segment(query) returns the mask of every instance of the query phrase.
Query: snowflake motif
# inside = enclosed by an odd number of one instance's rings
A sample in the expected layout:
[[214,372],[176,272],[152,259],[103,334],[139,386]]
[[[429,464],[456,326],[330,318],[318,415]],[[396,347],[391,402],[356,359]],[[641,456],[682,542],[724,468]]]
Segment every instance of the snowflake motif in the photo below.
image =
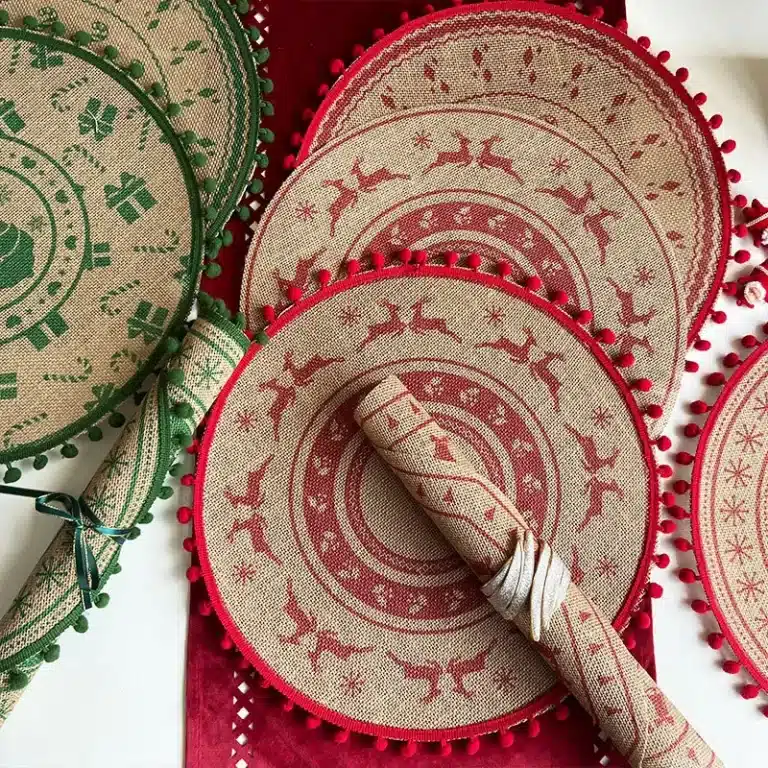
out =
[[85,497],[86,502],[93,513],[99,517],[103,517],[105,511],[109,511],[114,509],[114,504],[115,494],[106,492],[106,487],[98,488],[91,494]]
[[408,595],[407,602],[407,610],[410,615],[415,615],[421,612],[426,607],[428,600],[426,596],[422,593],[412,593]]
[[412,140],[414,148],[422,150],[430,149],[433,143],[432,134],[425,130],[421,130],[413,135]]
[[561,263],[547,259],[544,259],[541,263],[540,273],[544,275],[550,277],[559,271],[563,270],[563,265]]
[[744,560],[752,560],[752,555],[748,552],[754,548],[752,544],[748,544],[746,534],[740,537],[737,533],[732,539],[726,539],[726,548],[725,553],[730,556],[730,562],[734,563],[737,559],[739,566],[743,565]]
[[13,601],[10,609],[12,618],[17,618],[26,619],[26,612],[31,609],[31,597],[27,589],[23,589]]
[[309,201],[304,201],[295,208],[296,217],[299,221],[308,222],[313,222],[315,217],[318,213],[317,206]]
[[27,223],[27,226],[31,232],[42,232],[44,225],[44,218],[41,216],[32,217]]
[[256,568],[253,565],[242,562],[233,568],[233,579],[242,586],[251,581],[257,576],[258,572]]
[[515,438],[510,445],[510,451],[512,455],[517,456],[528,453],[533,452],[533,445],[527,441],[522,440],[518,438]]
[[321,553],[324,554],[337,548],[337,535],[335,531],[331,530],[327,530],[323,532],[319,548]]
[[760,612],[758,617],[756,617],[757,626],[756,628],[758,632],[764,632],[768,633],[768,613],[765,607],[761,607]]
[[383,584],[377,584],[372,587],[372,592],[378,605],[383,608],[386,608],[394,595],[393,589]]
[[736,496],[732,495],[730,500],[726,499],[718,512],[724,516],[724,523],[732,522],[734,526],[741,525],[744,523],[746,517],[749,512],[743,500],[737,500]]
[[37,576],[37,587],[46,587],[46,592],[50,593],[53,588],[63,586],[66,574],[66,570],[58,563],[47,561],[43,563]]
[[497,403],[495,407],[489,412],[487,416],[489,423],[498,426],[502,426],[507,423],[506,412],[505,408],[501,403]]
[[251,409],[244,409],[236,414],[236,427],[239,432],[247,433],[256,428],[256,413]]
[[763,395],[759,395],[756,397],[757,405],[751,410],[758,412],[758,420],[761,421],[764,416],[768,415],[768,393]]
[[442,377],[433,377],[423,388],[425,394],[430,398],[434,399],[442,395],[444,389]]
[[610,578],[614,577],[617,573],[618,567],[614,560],[613,560],[605,556],[598,561],[596,570],[599,576]]
[[765,583],[762,579],[758,580],[754,571],[751,576],[745,572],[742,578],[736,580],[737,586],[737,591],[747,603],[751,600],[756,600],[766,593],[762,585]]
[[312,456],[312,465],[319,476],[324,477],[328,475],[331,469],[332,463],[327,457],[319,456]]
[[612,424],[614,417],[606,408],[599,406],[592,411],[591,417],[593,425],[604,430]]
[[447,606],[449,612],[453,612],[462,605],[466,597],[465,593],[458,589],[454,588],[444,595]]
[[7,204],[11,199],[12,195],[10,189],[7,185],[2,185],[0,188],[0,206]]
[[752,478],[751,469],[750,465],[744,463],[742,457],[735,460],[731,459],[728,463],[724,470],[726,477],[726,483],[730,483],[735,487],[746,487]]
[[312,495],[308,497],[307,502],[309,508],[313,513],[322,514],[328,509],[328,499],[326,495],[321,493],[321,494]]
[[488,325],[496,328],[502,325],[505,315],[501,308],[494,306],[485,309],[485,319]]
[[745,425],[737,430],[735,444],[743,447],[743,450],[747,451],[752,454],[756,453],[756,448],[762,447],[763,443],[762,439],[765,433],[757,431],[757,425],[755,424],[748,427]]
[[340,687],[344,694],[352,698],[353,698],[364,688],[365,681],[358,672],[345,675],[342,679]]
[[492,681],[498,691],[505,694],[509,694],[513,692],[517,686],[518,682],[518,677],[514,670],[508,667],[506,668],[500,668],[495,671],[493,675]]
[[655,276],[653,269],[646,266],[637,268],[633,274],[633,279],[637,285],[645,285],[649,284],[654,280]]
[[352,326],[357,324],[360,319],[361,315],[360,311],[355,307],[347,306],[342,309],[339,319],[342,326]]
[[549,167],[553,176],[559,176],[568,173],[571,169],[571,163],[569,159],[561,155],[553,158],[550,162]]
[[473,387],[460,391],[459,398],[461,403],[471,409],[475,408],[479,402],[480,398],[480,390],[474,387]]
[[533,474],[527,473],[522,479],[522,484],[528,492],[534,492],[542,490],[542,484]]
[[220,364],[213,359],[206,357],[202,363],[196,363],[196,386],[203,386],[208,390],[215,386],[222,377],[222,370]]
[[102,470],[106,472],[107,479],[111,479],[114,477],[120,477],[124,469],[128,467],[130,462],[125,457],[127,449],[115,446],[106,456],[102,464]]

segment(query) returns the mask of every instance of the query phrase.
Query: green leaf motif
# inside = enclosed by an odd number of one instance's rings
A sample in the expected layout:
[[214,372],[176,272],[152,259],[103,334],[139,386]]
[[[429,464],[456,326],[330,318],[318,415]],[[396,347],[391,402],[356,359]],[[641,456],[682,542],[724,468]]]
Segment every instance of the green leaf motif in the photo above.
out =
[[29,234],[13,225],[0,221],[0,288],[9,288],[32,276],[34,272],[34,242]]
[[204,88],[198,92],[198,95],[203,98],[208,98],[212,96],[216,93],[215,89],[211,88]]
[[183,50],[188,51],[193,51],[198,49],[203,42],[200,40],[192,40],[184,46]]

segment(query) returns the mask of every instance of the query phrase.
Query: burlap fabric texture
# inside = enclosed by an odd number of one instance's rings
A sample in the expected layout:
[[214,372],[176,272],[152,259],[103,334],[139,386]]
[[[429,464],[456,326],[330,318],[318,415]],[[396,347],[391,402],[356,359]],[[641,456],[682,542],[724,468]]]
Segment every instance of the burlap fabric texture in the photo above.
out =
[[706,119],[678,79],[631,38],[581,15],[544,4],[504,2],[481,7],[469,5],[418,19],[386,36],[359,59],[332,89],[307,133],[301,161],[328,142],[399,110],[443,103],[484,103],[545,119],[586,146],[604,155],[611,166],[628,174],[662,221],[664,235],[677,254],[684,286],[685,310],[692,337],[706,316],[699,313],[709,302],[730,249],[729,189],[723,161]]
[[[179,448],[179,437],[193,433],[245,352],[248,341],[239,329],[215,312],[209,319],[199,318],[191,327],[180,349],[160,375],[82,495],[90,508],[108,527],[127,528],[146,521],[145,516],[162,489],[170,465]],[[46,652],[64,630],[74,625],[79,630],[85,628],[81,593],[76,576],[71,526],[64,525],[45,552],[0,624],[0,726],[24,691],[10,688],[10,672],[23,672],[30,678],[41,664]],[[114,541],[91,531],[86,534],[102,575],[101,588],[117,565],[119,550]],[[178,403],[188,404],[180,414]],[[124,546],[141,546],[128,542]]]
[[0,461],[5,462],[47,450],[93,424],[135,390],[163,353],[163,340],[185,320],[197,288],[202,246],[201,210],[194,175],[184,149],[159,108],[121,70],[91,52],[64,40],[4,26],[0,31],[0,56],[5,63],[0,100],[0,142],[3,156],[0,183]]
[[[722,767],[722,763],[634,659],[603,613],[578,585],[571,583],[564,601],[535,648],[598,723],[634,768],[684,768],[693,764]],[[364,398],[355,413],[355,419],[389,469],[397,477],[451,545],[469,565],[484,560],[496,571],[510,555],[509,532],[528,530],[528,523],[508,497],[479,472],[425,409],[396,377],[390,377]],[[490,508],[506,522],[503,536],[487,524],[487,512]],[[530,616],[525,609],[514,621],[521,632],[530,638]]]
[[[501,260],[510,264],[512,279],[539,274],[550,290],[561,289],[570,297],[569,306],[593,311],[595,327],[616,329],[616,354],[632,353],[636,360],[633,373],[655,383],[648,400],[671,410],[682,369],[687,329],[678,263],[662,227],[632,182],[611,164],[545,122],[488,106],[444,106],[400,112],[362,127],[314,153],[281,188],[264,214],[248,255],[241,304],[253,324],[259,321],[261,304],[285,304],[288,287],[315,288],[321,268],[341,275],[352,258],[367,263],[372,253],[381,252],[395,260],[400,249],[426,249],[435,255],[449,251],[481,253],[490,269]],[[664,423],[662,418],[652,429],[659,433]]]
[[753,677],[762,686],[768,685],[768,648],[766,644],[768,625],[768,559],[765,548],[768,505],[766,482],[766,459],[765,420],[768,413],[768,348],[764,345],[750,356],[728,383],[708,417],[697,449],[692,486],[692,529],[699,573],[711,607],[730,646]]
[[[330,286],[284,314],[269,331],[271,341],[244,361],[211,417],[198,466],[196,493],[196,541],[212,602],[239,649],[274,685],[317,715],[354,730],[427,740],[483,733],[533,717],[565,695],[534,651],[481,600],[475,579],[395,483],[356,426],[351,415],[360,397],[387,372],[396,372],[429,406],[485,471],[514,498],[539,535],[556,542],[572,570],[608,616],[624,627],[645,585],[655,530],[656,505],[647,434],[625,385],[593,341],[551,305],[502,280],[468,269],[423,267],[418,270],[389,268]],[[501,536],[507,532],[507,522],[490,511],[487,525]]]
[[[57,0],[33,8],[27,0],[8,0],[3,5],[13,24],[21,25],[32,10],[41,30],[50,30],[58,21],[71,31],[87,33],[90,47],[100,55],[112,48],[117,49],[121,66],[135,59],[144,65],[138,83],[154,95],[167,110],[177,133],[189,132],[188,150],[207,161],[195,170],[206,213],[208,233],[218,233],[239,201],[253,169],[260,122],[262,80],[256,70],[255,52],[230,0],[182,0],[178,2],[125,2],[116,4],[110,0]],[[152,141],[157,130],[140,114],[134,119],[142,129],[142,141]]]

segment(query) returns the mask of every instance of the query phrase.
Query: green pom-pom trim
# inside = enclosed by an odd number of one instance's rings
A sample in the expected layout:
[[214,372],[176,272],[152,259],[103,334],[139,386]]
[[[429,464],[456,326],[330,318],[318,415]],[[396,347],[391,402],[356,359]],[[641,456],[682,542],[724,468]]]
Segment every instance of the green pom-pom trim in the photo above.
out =
[[33,464],[34,470],[41,470],[45,468],[48,462],[48,457],[44,454],[39,454],[34,457]]
[[245,222],[249,221],[252,215],[252,211],[249,207],[244,205],[238,208],[238,215],[241,221]]
[[260,29],[252,26],[248,28],[248,33],[253,41],[259,41],[262,37],[262,33]]
[[131,76],[136,79],[143,77],[145,73],[144,65],[141,62],[133,60],[128,67],[128,71]]
[[208,206],[205,210],[205,219],[208,221],[213,221],[218,214],[218,209],[213,206]]
[[0,10],[0,25],[5,25],[9,23],[9,16],[8,12],[4,10]]
[[112,571],[113,576],[122,572],[122,566],[120,563],[116,563],[113,568]]
[[185,419],[189,419],[193,417],[194,411],[192,407],[189,403],[185,402],[179,402],[174,405],[173,410],[174,414],[179,418]]
[[180,349],[181,343],[177,338],[173,336],[169,336],[165,342],[165,346],[166,352],[171,353],[171,354],[176,353]]
[[53,644],[48,647],[42,652],[42,656],[43,660],[47,663],[52,663],[58,660],[60,656],[60,646],[57,644]]
[[108,60],[113,61],[117,59],[119,55],[119,51],[116,47],[112,45],[107,45],[104,50],[104,55]]
[[218,183],[215,178],[210,177],[205,179],[203,183],[203,189],[206,193],[211,194],[216,190]]
[[84,615],[80,615],[74,623],[73,626],[74,631],[81,634],[87,632],[89,627],[88,618]]
[[261,107],[261,114],[265,116],[269,117],[273,116],[275,112],[274,109],[274,105],[268,101],[263,101]]
[[272,80],[268,78],[264,78],[260,80],[261,89],[262,93],[266,94],[270,94],[274,89],[274,84]]
[[169,470],[169,474],[173,477],[177,478],[184,474],[184,466],[180,463],[174,463]]
[[231,231],[225,229],[222,233],[222,245],[226,247],[231,246],[234,240],[234,237]]
[[16,482],[22,477],[22,471],[18,468],[9,466],[4,476],[4,483],[11,484]]
[[87,435],[90,440],[94,442],[100,441],[103,437],[103,432],[101,428],[95,425],[90,427],[87,431]]
[[267,143],[271,143],[275,141],[275,136],[274,132],[267,128],[261,127],[258,132],[259,139]]
[[131,541],[137,539],[141,535],[141,531],[138,527],[134,526],[126,533],[125,538]]
[[217,263],[212,261],[207,264],[205,268],[205,273],[208,278],[216,278],[220,276],[222,272],[222,267]]
[[85,46],[89,45],[92,41],[92,37],[87,31],[81,30],[76,32],[72,39],[75,44],[79,46]]
[[38,29],[39,23],[37,19],[33,16],[25,16],[22,21],[23,25],[29,29],[34,30]]
[[270,339],[264,331],[260,331],[255,335],[254,340],[259,344],[263,346],[267,344]]
[[200,292],[198,296],[198,303],[201,310],[207,311],[211,309],[213,305],[214,301],[212,297],[208,293],[204,292]]
[[94,605],[98,608],[106,608],[110,601],[110,597],[108,593],[102,592],[94,598]]
[[67,443],[62,446],[61,450],[61,454],[64,458],[71,459],[75,458],[79,452],[78,448],[72,443]]
[[186,130],[181,134],[180,138],[183,143],[188,145],[191,144],[197,140],[197,135],[194,131],[190,130]]
[[269,49],[262,48],[255,51],[254,55],[255,61],[259,64],[263,64],[267,62],[270,57],[270,53]]
[[175,434],[174,439],[179,448],[187,448],[193,444],[193,438],[191,434],[184,432],[179,432]]
[[164,97],[164,91],[163,87],[159,82],[155,82],[149,87],[148,91],[150,95],[157,99]]
[[223,299],[219,298],[214,300],[213,308],[219,315],[229,320],[230,315],[229,311]]
[[184,371],[180,368],[173,368],[168,371],[167,374],[168,381],[172,384],[176,386],[181,386],[184,384],[185,376]]
[[250,4],[249,0],[238,0],[236,5],[236,9],[239,14],[244,15],[248,13],[250,9]]
[[174,118],[180,115],[182,111],[181,105],[177,103],[169,103],[166,108],[166,112],[169,117]]
[[254,158],[257,166],[262,169],[267,168],[269,164],[269,160],[267,156],[263,153],[257,153]]
[[258,194],[262,192],[264,188],[263,180],[259,179],[254,179],[249,186],[249,191],[253,194]]
[[116,428],[120,428],[125,424],[126,418],[121,412],[115,411],[110,414],[108,418],[108,423],[111,427]]
[[29,682],[29,677],[24,673],[18,670],[14,670],[9,673],[8,680],[8,686],[10,690],[16,691],[21,690],[27,686]]
[[150,512],[145,512],[138,520],[139,524],[146,525],[151,523],[154,519],[154,515]]
[[246,323],[246,319],[244,313],[238,311],[233,317],[232,321],[235,326],[241,330],[245,329]]
[[66,33],[66,27],[62,21],[56,21],[51,24],[51,32],[54,36],[63,37]]
[[201,152],[197,152],[192,155],[191,161],[194,166],[198,168],[204,167],[208,161],[208,156]]

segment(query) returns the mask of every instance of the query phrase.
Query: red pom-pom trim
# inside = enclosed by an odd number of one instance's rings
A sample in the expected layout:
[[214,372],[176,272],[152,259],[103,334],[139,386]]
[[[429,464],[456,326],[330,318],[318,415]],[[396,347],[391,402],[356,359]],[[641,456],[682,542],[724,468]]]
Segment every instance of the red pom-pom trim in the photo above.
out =
[[564,305],[568,303],[569,298],[567,293],[561,290],[556,290],[552,295],[550,299],[551,302],[556,305]]
[[685,360],[685,371],[689,373],[696,373],[699,369],[699,364],[695,361],[689,360]]
[[332,277],[330,270],[326,269],[321,269],[318,273],[318,280],[320,284],[323,288],[327,287],[331,281]]
[[704,614],[710,612],[710,605],[703,600],[698,599],[691,601],[691,607],[696,613],[700,614]]
[[286,291],[286,295],[289,302],[294,303],[298,302],[301,298],[303,294],[303,290],[299,286],[293,285],[289,285]]
[[674,482],[673,486],[673,490],[678,494],[686,494],[690,487],[690,484],[685,480],[679,479]]
[[649,418],[656,419],[660,418],[663,414],[663,409],[661,405],[655,404],[650,404],[646,409],[646,413]]
[[691,542],[686,539],[682,538],[676,538],[673,543],[677,550],[683,552],[687,552],[691,550],[692,546]]
[[613,345],[616,341],[616,336],[614,332],[608,328],[598,330],[594,337],[601,343],[608,345]]
[[541,289],[542,285],[542,280],[537,276],[529,276],[524,280],[525,287],[529,290],[533,291],[537,291]]
[[506,261],[502,260],[497,263],[497,270],[499,275],[503,278],[507,277],[511,274],[512,268],[511,264]]
[[690,408],[691,412],[696,415],[701,415],[705,413],[710,409],[707,403],[701,400],[698,400],[691,403]]
[[719,650],[724,646],[725,638],[723,634],[718,632],[714,632],[709,634],[707,640],[709,646],[714,650]]
[[475,755],[480,751],[481,745],[480,739],[476,736],[469,738],[466,744],[465,750],[468,755]]
[[262,308],[262,315],[265,322],[269,324],[275,321],[276,317],[276,311],[274,307],[270,305],[267,305]]
[[334,734],[333,739],[336,744],[343,744],[349,741],[350,735],[350,731],[347,729],[338,729]]
[[498,740],[501,747],[505,749],[511,748],[514,744],[515,740],[515,735],[511,730],[507,729],[499,732]]
[[662,569],[666,569],[670,563],[670,559],[669,555],[665,553],[662,553],[654,556],[654,562],[658,568]]
[[615,366],[622,368],[627,368],[633,366],[635,363],[635,356],[631,353],[626,353],[618,356],[615,360]]
[[441,740],[439,748],[439,754],[443,757],[449,757],[452,753],[452,747],[451,743],[446,740]]
[[402,249],[397,255],[398,260],[404,265],[406,265],[410,263],[412,259],[412,251],[409,249]]
[[444,258],[447,266],[452,267],[458,262],[459,258],[459,254],[454,251],[450,251],[445,254]]
[[722,665],[722,670],[728,674],[734,675],[737,674],[741,671],[741,662],[734,660],[725,660]]
[[481,256],[477,253],[473,252],[468,255],[466,261],[468,267],[476,271],[480,266],[482,261]]
[[539,736],[541,732],[541,725],[538,719],[534,718],[528,722],[527,729],[527,735],[531,738],[535,738]]
[[178,507],[177,514],[177,519],[179,523],[184,524],[188,524],[192,519],[193,515],[193,511],[190,507],[186,506]]
[[697,575],[692,569],[688,568],[681,568],[678,572],[678,577],[681,582],[687,584],[691,584],[695,583],[698,579]]
[[691,464],[694,459],[694,455],[690,454],[691,453],[684,451],[680,451],[676,456],[676,462],[681,465],[686,466]]
[[372,253],[370,257],[371,264],[374,269],[379,270],[383,268],[386,260],[385,255],[382,253],[377,251]]
[[662,586],[658,583],[650,582],[647,589],[648,596],[653,599],[658,599],[662,597],[664,591]]
[[663,520],[659,525],[659,529],[662,533],[667,534],[673,533],[677,530],[677,526],[675,522],[671,520]]
[[331,61],[329,65],[329,70],[332,75],[336,77],[340,76],[345,70],[345,66],[344,61],[338,58]]
[[576,322],[581,325],[585,325],[591,322],[593,318],[593,313],[588,310],[580,310],[575,317]]
[[698,436],[701,432],[701,428],[697,424],[693,423],[689,423],[684,427],[683,431],[684,435],[688,438],[694,438]]
[[400,752],[402,757],[406,758],[410,758],[416,755],[417,751],[417,746],[416,742],[410,740],[401,745]]
[[743,699],[749,700],[757,698],[760,692],[760,687],[754,684],[745,684],[741,689],[740,693]]
[[354,258],[349,258],[345,264],[348,277],[353,277],[360,272],[360,264],[359,260]]
[[665,435],[661,435],[656,441],[656,445],[659,450],[663,452],[668,450],[671,446],[671,439]]
[[379,736],[375,740],[373,745],[376,750],[380,752],[386,751],[389,745],[389,740],[383,737]]
[[721,372],[715,372],[707,375],[706,383],[711,386],[722,386],[725,381],[725,375]]

